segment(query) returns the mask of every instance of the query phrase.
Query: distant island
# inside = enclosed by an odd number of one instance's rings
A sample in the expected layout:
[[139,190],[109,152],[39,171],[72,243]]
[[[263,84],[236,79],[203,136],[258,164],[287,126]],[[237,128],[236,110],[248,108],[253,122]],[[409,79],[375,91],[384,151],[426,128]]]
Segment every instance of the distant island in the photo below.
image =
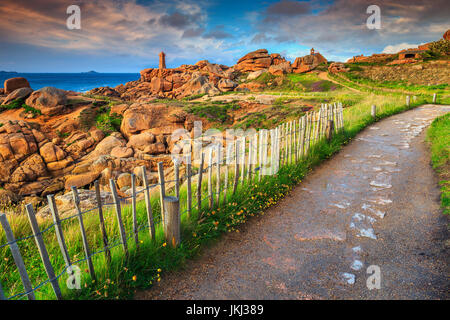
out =
[[98,74],[98,72],[91,70],[92,71],[84,72],[80,72],[83,74]]
[[4,73],[9,74],[16,74],[19,72],[11,71],[0,71],[0,74],[6,74]]

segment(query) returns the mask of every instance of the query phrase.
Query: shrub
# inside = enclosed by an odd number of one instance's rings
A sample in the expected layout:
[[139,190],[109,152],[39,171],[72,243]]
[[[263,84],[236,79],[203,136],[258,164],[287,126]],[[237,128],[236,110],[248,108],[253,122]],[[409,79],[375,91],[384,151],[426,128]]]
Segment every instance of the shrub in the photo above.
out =
[[444,55],[449,55],[450,53],[450,42],[449,40],[441,39],[437,41],[431,43],[429,52],[430,51],[435,54]]

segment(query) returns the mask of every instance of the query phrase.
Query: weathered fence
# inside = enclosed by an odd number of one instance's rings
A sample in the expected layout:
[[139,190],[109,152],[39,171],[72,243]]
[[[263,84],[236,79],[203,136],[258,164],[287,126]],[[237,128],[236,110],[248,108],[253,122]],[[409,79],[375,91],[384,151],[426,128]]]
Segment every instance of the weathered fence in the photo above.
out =
[[[58,280],[65,274],[72,275],[73,266],[86,261],[91,279],[96,280],[96,273],[92,260],[93,256],[101,253],[105,254],[106,260],[111,262],[111,249],[121,246],[125,257],[129,254],[128,247],[129,241],[134,241],[137,248],[139,247],[139,232],[147,229],[152,242],[155,238],[155,224],[149,190],[159,186],[161,213],[161,221],[166,241],[175,248],[180,242],[180,227],[181,215],[186,213],[190,219],[193,208],[197,209],[199,216],[203,209],[202,202],[208,199],[208,209],[225,205],[231,190],[234,195],[238,189],[239,183],[243,184],[261,180],[263,175],[274,175],[281,166],[293,164],[304,159],[318,142],[325,139],[330,140],[333,133],[341,131],[344,127],[343,108],[342,103],[321,106],[318,111],[310,111],[297,120],[281,124],[272,130],[262,129],[248,136],[234,137],[232,141],[226,141],[225,147],[212,143],[201,149],[197,176],[196,203],[192,203],[192,177],[191,151],[186,155],[174,156],[174,180],[167,181],[165,175],[162,162],[158,163],[159,183],[149,185],[145,167],[141,167],[143,189],[136,191],[136,174],[131,174],[131,196],[126,198],[119,197],[115,181],[110,179],[110,189],[114,203],[102,203],[98,181],[94,183],[97,203],[97,207],[85,211],[81,210],[78,188],[71,188],[76,211],[75,215],[63,218],[59,217],[58,209],[53,195],[48,196],[49,206],[54,223],[44,230],[40,230],[32,205],[27,205],[26,209],[33,234],[17,240],[5,214],[0,214],[0,221],[6,236],[7,243],[0,245],[0,249],[9,246],[15,264],[20,275],[24,291],[6,298],[0,282],[0,299],[18,299],[26,297],[31,300],[35,300],[35,292],[49,282],[57,299],[62,299],[61,291]],[[48,279],[33,288],[21,253],[17,243],[34,237]],[[81,235],[84,258],[72,262],[69,256],[61,222],[70,219],[77,219]],[[84,223],[84,216],[97,212],[102,239],[103,248],[94,253],[90,247]],[[43,233],[55,232],[58,245],[66,267],[56,275],[43,239]],[[104,216],[105,206],[114,208],[119,236],[119,241],[112,241],[108,238]],[[179,172],[181,160],[184,160],[186,171],[185,177],[187,194],[185,211],[180,212],[180,181]],[[124,202],[131,200],[132,231],[128,235],[124,227],[122,206]],[[137,220],[137,197],[141,192],[144,196],[147,222],[139,227]],[[174,183],[175,196],[167,196],[167,186],[169,182]],[[201,191],[203,182],[207,183],[206,194]],[[213,186],[213,177],[215,173],[216,187]],[[231,164],[235,169],[228,172]],[[208,180],[203,181],[205,172]]]

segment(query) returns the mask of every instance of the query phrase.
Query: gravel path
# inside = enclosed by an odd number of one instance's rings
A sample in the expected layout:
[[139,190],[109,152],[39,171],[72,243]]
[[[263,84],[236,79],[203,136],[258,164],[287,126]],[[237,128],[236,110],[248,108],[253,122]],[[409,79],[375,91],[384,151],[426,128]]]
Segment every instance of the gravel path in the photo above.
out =
[[[188,263],[184,271],[164,275],[160,284],[147,291],[137,293],[135,299],[448,299],[449,280],[448,257],[444,242],[448,237],[448,219],[440,212],[438,181],[430,165],[429,152],[424,141],[425,129],[436,116],[450,111],[450,106],[425,105],[410,111],[390,117],[367,128],[338,154],[312,172],[288,197],[259,217],[250,220],[239,233],[227,234],[215,245],[205,250],[199,258]],[[380,289],[369,290],[366,283],[368,277],[367,268],[372,265],[378,266],[381,274]]]

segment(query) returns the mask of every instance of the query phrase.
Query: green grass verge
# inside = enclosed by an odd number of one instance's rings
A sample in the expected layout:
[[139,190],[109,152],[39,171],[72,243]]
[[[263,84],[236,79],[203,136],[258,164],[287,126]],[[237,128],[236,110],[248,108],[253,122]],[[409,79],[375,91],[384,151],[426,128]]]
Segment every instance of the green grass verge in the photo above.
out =
[[427,132],[427,140],[430,144],[431,148],[431,159],[432,165],[438,174],[440,179],[441,193],[441,204],[443,209],[443,213],[447,215],[450,214],[450,137],[450,112],[444,115],[435,119],[430,126]]

